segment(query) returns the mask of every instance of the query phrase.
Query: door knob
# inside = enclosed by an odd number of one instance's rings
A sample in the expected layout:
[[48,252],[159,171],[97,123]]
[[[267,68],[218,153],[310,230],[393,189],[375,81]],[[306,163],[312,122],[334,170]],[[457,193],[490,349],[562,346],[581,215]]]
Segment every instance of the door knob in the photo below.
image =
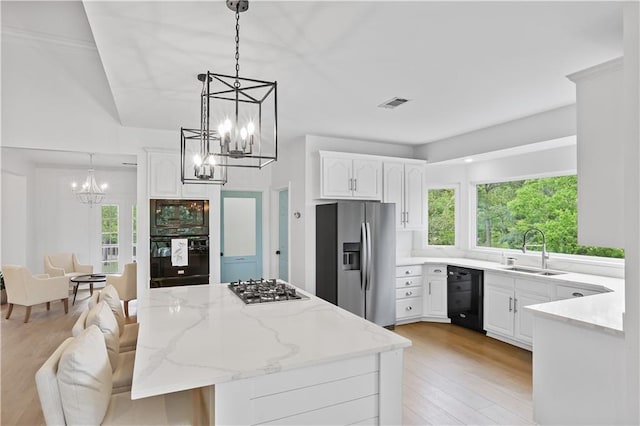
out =
[[280,249],[279,251],[278,249],[275,253],[276,255],[280,255],[281,253]]

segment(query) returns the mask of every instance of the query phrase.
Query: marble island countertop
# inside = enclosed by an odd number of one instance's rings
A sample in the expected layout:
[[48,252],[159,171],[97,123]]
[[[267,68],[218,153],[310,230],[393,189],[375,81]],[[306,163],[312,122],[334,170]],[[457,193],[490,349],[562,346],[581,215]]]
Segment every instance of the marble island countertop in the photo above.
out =
[[583,297],[561,300],[524,307],[537,315],[543,315],[550,318],[574,323],[582,326],[593,327],[615,334],[623,334],[623,316],[625,304],[624,293],[624,279],[604,276],[570,272],[549,276],[543,276],[524,272],[508,271],[507,266],[494,262],[463,258],[427,257],[407,257],[397,259],[397,266],[425,263],[436,263],[480,269],[487,271],[509,274],[515,277],[546,281],[546,282],[598,291],[603,293]]
[[411,341],[307,293],[309,299],[293,301],[246,305],[223,284],[152,289],[138,302],[140,325],[132,389],[133,399],[206,386],[287,370],[321,364],[368,354],[383,352],[410,346]]

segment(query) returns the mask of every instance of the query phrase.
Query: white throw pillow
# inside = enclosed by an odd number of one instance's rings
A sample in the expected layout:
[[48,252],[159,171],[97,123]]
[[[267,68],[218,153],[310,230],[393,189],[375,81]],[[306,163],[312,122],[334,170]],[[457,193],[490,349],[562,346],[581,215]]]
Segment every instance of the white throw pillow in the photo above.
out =
[[103,335],[96,326],[90,326],[75,338],[66,348],[61,356],[58,366],[57,377],[59,390],[65,418],[67,425],[98,425],[102,423],[108,407],[112,390],[112,375]]
[[110,307],[116,318],[119,328],[119,335],[123,334],[125,322],[125,317],[124,313],[117,290],[111,285],[107,285],[100,293],[99,302],[106,301]]
[[105,342],[110,363],[113,371],[115,371],[118,365],[120,348],[119,335],[119,329],[117,321],[109,305],[104,300],[90,310],[87,316],[85,324],[87,328],[91,325],[96,325],[104,335]]

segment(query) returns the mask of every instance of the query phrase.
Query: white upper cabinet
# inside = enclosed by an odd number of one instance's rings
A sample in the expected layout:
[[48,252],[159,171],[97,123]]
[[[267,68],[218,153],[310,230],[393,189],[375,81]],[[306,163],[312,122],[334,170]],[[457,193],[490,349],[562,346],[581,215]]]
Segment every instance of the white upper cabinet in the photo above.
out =
[[208,187],[211,185],[201,184],[193,184],[183,185],[181,181],[181,175],[180,154],[176,152],[148,152],[148,192],[149,198],[155,199],[159,198],[178,199],[182,198],[189,199],[204,199],[208,198]]
[[398,229],[415,230],[423,229],[425,225],[426,206],[425,197],[425,162],[420,162],[384,161],[383,166],[383,202],[396,203],[396,225]]
[[381,174],[382,170],[382,160],[375,158],[369,158],[355,154],[327,152],[320,151],[320,172],[321,198],[340,199],[381,200],[382,196]]
[[623,213],[624,209],[624,171],[622,166],[624,161],[622,126],[623,108],[623,62],[621,58],[572,74],[567,77],[576,83],[577,133],[578,209],[578,244],[586,245],[619,248],[624,247]]

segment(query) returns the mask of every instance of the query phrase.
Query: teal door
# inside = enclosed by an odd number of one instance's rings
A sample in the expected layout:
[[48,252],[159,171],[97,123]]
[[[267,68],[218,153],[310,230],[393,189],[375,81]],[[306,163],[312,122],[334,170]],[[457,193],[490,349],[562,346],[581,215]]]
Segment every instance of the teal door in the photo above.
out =
[[221,251],[221,282],[228,282],[240,280],[257,279],[262,278],[262,192],[221,191],[221,239],[220,243]]
[[289,257],[288,238],[289,233],[288,226],[289,211],[288,204],[288,190],[283,190],[279,192],[278,222],[279,228],[279,234],[278,232],[279,240],[278,252],[279,260],[278,258],[279,273],[278,277],[283,280],[288,281],[288,261]]

